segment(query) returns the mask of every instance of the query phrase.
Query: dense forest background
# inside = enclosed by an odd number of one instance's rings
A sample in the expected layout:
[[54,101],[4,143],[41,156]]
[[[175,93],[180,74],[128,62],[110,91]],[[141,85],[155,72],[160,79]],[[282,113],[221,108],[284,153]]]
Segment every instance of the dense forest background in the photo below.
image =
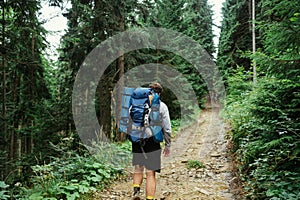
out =
[[[68,19],[68,27],[58,49],[58,59],[54,61],[48,59],[45,53],[49,45],[46,41],[47,30],[43,27],[43,21],[40,17],[41,1],[32,1],[0,0],[1,27],[0,34],[1,51],[0,86],[0,171],[0,199],[72,199],[88,197],[89,193],[101,188],[122,173],[121,166],[112,165],[109,153],[87,156],[88,152],[81,143],[77,134],[72,116],[72,89],[76,75],[84,59],[99,43],[120,32],[141,27],[162,27],[180,32],[194,39],[211,55],[217,52],[213,42],[212,20],[213,11],[206,0],[192,0],[187,2],[182,0],[155,1],[111,0],[70,0],[71,7],[62,14]],[[233,143],[232,153],[235,157],[236,171],[242,184],[245,198],[252,199],[299,199],[300,173],[299,169],[300,139],[299,127],[300,89],[299,73],[300,51],[300,2],[296,0],[256,0],[255,5],[256,20],[253,20],[251,1],[241,0],[227,0],[224,4],[221,32],[216,61],[225,83],[227,95],[223,118],[232,126],[230,133]],[[122,55],[108,67],[100,81],[96,97],[97,115],[103,129],[92,132],[105,134],[113,143],[108,147],[98,147],[120,155],[131,147],[121,139],[111,115],[111,92],[123,73],[138,65],[146,63],[161,63],[172,66],[190,82],[198,98],[199,105],[202,109],[208,92],[207,86],[199,74],[182,58],[172,53],[156,50],[143,49]],[[173,127],[179,126],[180,110],[177,99],[171,91],[166,89],[163,99],[170,107]],[[51,6],[63,6],[63,0],[44,0]],[[253,23],[255,27],[255,53],[253,49]],[[126,159],[117,162],[125,163]]]

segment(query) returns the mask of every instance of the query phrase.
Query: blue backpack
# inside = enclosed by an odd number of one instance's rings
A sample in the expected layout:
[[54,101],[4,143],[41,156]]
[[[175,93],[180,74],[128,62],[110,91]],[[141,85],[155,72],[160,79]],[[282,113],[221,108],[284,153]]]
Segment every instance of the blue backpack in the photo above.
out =
[[162,127],[161,128],[162,122],[160,112],[160,96],[156,93],[154,93],[153,96],[151,109],[150,116],[150,127],[152,131],[154,140],[157,142],[162,142],[164,138],[164,136],[163,132]]
[[[154,92],[151,88],[129,88],[125,87],[123,90],[122,101],[122,107],[120,125],[120,132],[127,133],[128,137],[131,142],[139,142],[143,141],[152,136],[156,142],[162,142],[164,137],[161,125],[161,118],[159,110],[160,106],[160,98],[158,94]],[[152,96],[152,101],[150,100],[149,96]]]

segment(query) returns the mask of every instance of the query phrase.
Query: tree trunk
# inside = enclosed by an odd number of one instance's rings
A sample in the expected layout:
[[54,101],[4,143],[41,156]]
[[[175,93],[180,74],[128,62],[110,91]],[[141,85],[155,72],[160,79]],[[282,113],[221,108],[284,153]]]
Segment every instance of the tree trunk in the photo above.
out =
[[[122,96],[124,84],[124,78],[123,80],[124,70],[124,50],[121,49],[119,52],[119,56],[117,60],[116,68],[116,72],[115,81],[117,83],[119,82],[116,94],[116,103],[115,107],[116,111],[116,119],[115,130],[114,132],[116,133],[115,140],[118,141],[125,141],[126,138],[124,133],[120,133],[119,129],[120,125],[120,119],[122,107]],[[124,20],[121,12],[120,15],[115,17],[118,17],[119,23],[119,27],[120,31],[124,31],[125,29]]]
[[11,131],[10,138],[10,160],[15,160],[17,157],[17,150],[18,138],[15,132],[16,131]]
[[[1,139],[3,142],[3,144],[7,144],[7,142],[9,137],[7,133],[7,114],[6,95],[6,51],[6,47],[5,40],[6,36],[5,31],[6,28],[5,23],[5,3],[3,0],[2,9],[2,51],[1,49],[2,60],[1,65],[2,63],[2,114],[3,124],[1,124],[2,128],[1,133],[2,131]],[[4,147],[1,147],[1,150],[8,152],[9,152],[9,145],[4,145]],[[6,166],[2,175],[7,174],[7,173],[8,170]]]
[[[256,30],[255,23],[255,0],[252,0],[252,7],[251,5],[252,9],[252,53],[255,54],[256,52],[256,39],[255,28]],[[257,82],[257,77],[256,66],[256,62],[254,58],[253,63],[253,83],[256,84]]]
[[[17,152],[16,150],[17,154],[17,159],[20,160],[22,155],[22,146],[23,138],[25,137],[23,137],[19,134],[17,136],[17,144],[16,148]],[[22,173],[22,171],[21,162],[18,166],[18,176],[20,177]],[[18,131],[20,134],[20,132],[22,128],[22,127],[20,124],[18,127]]]
[[124,84],[123,80],[124,70],[124,52],[122,51],[119,52],[119,57],[117,61],[116,72],[116,77],[115,79],[117,83],[119,81],[118,87],[116,88],[116,92],[115,107],[116,113],[115,111],[116,116],[115,133],[116,133],[115,140],[118,141],[125,141],[126,138],[124,133],[120,133],[119,129],[120,125],[120,119],[122,107],[122,96]]
[[94,130],[100,133],[99,138],[101,138],[105,135],[107,139],[111,140],[111,94],[111,84],[108,84],[112,82],[111,81],[109,77],[105,77],[100,81],[99,86],[100,86],[97,93],[98,93],[99,97],[99,122],[101,130]]

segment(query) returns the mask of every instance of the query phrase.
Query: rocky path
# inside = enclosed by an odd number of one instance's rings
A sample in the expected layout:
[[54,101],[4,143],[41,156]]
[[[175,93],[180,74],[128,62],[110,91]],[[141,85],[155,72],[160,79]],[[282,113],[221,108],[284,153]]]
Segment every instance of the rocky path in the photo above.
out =
[[[162,172],[157,175],[157,186],[156,199],[189,200],[195,199],[204,200],[230,200],[235,199],[232,188],[232,185],[234,181],[230,159],[227,156],[227,150],[228,142],[225,137],[225,127],[219,116],[218,108],[211,108],[203,111],[195,124],[184,130],[182,130],[172,143],[171,156],[167,158],[162,157]],[[109,189],[96,195],[94,199],[130,199],[132,192],[132,178],[131,180],[132,171],[129,171],[129,176],[125,179],[112,185]],[[188,168],[187,166],[190,161],[194,161],[203,164],[204,168]],[[141,188],[143,193],[145,186],[145,180]]]

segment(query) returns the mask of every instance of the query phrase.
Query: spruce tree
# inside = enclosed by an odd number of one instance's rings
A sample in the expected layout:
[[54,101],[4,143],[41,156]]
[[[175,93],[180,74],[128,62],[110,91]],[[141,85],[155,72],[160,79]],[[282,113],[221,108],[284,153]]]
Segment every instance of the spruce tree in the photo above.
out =
[[[38,144],[40,143],[39,136],[40,124],[38,124],[38,120],[44,110],[42,106],[45,99],[49,99],[49,93],[44,76],[45,70],[43,66],[44,60],[42,53],[46,46],[44,39],[46,32],[38,18],[38,12],[40,8],[40,2],[36,1],[1,1],[1,7],[2,25],[1,38],[2,48],[1,52],[2,56],[2,64],[1,71],[3,79],[1,86],[1,99],[2,105],[1,110],[3,118],[1,121],[1,126],[5,127],[1,135],[1,141],[4,141],[1,145],[1,150],[6,152],[6,157],[9,163],[15,163],[18,159],[20,166],[24,164],[22,159],[26,158],[26,162],[30,162],[33,157],[26,157],[38,150]],[[3,175],[10,172],[7,163],[3,162],[5,167]],[[19,175],[21,175],[21,167],[19,167]],[[23,168],[23,170],[28,170],[28,168]]]
[[[227,0],[224,4],[224,6],[222,10],[223,16],[222,26],[218,48],[217,63],[225,77],[227,76],[240,66],[242,66],[246,71],[251,71],[251,59],[245,54],[252,51],[252,31],[251,27],[252,22],[251,9],[251,2],[244,0],[240,1],[236,0]],[[262,47],[258,42],[257,48]],[[258,8],[256,12],[259,12]]]

